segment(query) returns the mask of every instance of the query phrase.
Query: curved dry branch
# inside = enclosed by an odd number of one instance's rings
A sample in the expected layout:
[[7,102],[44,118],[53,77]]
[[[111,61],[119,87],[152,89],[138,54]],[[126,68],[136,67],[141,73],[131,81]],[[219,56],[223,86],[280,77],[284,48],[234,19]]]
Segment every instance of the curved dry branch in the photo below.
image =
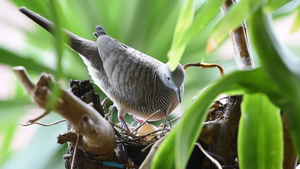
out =
[[37,105],[46,110],[50,98],[54,99],[57,103],[53,111],[57,112],[67,120],[73,127],[76,133],[82,134],[82,140],[81,144],[84,151],[93,154],[104,156],[110,158],[113,154],[115,146],[115,135],[114,130],[110,123],[103,118],[96,110],[89,105],[85,103],[71,93],[63,89],[60,89],[60,98],[54,95],[51,87],[54,83],[53,79],[50,74],[42,73],[39,80],[35,86],[28,76],[26,71],[24,67],[16,67],[12,69],[26,91]]

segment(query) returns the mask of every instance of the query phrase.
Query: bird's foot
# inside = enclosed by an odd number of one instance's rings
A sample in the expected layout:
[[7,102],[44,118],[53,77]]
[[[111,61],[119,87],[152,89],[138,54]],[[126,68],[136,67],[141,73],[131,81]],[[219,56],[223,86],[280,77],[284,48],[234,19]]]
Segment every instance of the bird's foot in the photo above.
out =
[[126,123],[124,119],[124,117],[120,116],[118,118],[121,124],[121,128],[122,127],[128,131],[130,132],[130,130]]
[[[135,116],[132,117],[136,120],[134,121],[136,121],[140,124],[144,123],[144,120],[139,119]],[[148,123],[146,122],[145,122],[146,124]]]

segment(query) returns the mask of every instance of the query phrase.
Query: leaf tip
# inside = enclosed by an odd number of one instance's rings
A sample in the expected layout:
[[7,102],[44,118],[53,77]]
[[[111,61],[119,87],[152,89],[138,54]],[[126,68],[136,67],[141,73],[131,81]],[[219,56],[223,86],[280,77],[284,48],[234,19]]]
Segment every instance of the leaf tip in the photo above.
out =
[[216,38],[210,37],[208,40],[206,47],[206,53],[209,53],[207,54],[211,53],[217,48],[218,44],[218,42],[214,39]]
[[[171,71],[172,72],[176,69],[177,65],[177,63],[175,62],[169,62],[169,68]],[[176,64],[175,65],[175,63],[176,63]]]

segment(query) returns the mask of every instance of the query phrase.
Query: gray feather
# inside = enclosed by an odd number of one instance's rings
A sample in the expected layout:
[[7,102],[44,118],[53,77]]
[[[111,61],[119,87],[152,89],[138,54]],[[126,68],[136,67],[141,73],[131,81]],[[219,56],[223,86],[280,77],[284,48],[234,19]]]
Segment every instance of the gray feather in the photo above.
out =
[[150,105],[146,103],[146,97],[150,97],[153,93],[153,89],[156,77],[157,67],[164,65],[163,63],[145,54],[138,51],[119,42],[107,35],[98,37],[98,47],[101,58],[103,62],[103,66],[106,74],[110,83],[112,92],[116,98],[129,105],[137,105],[143,107],[147,107],[145,106]]
[[[101,89],[114,103],[118,107],[119,118],[123,126],[127,127],[123,117],[126,113],[130,113],[141,118],[146,118],[156,111],[161,110],[161,112],[155,115],[151,120],[157,120],[165,117],[168,113],[172,112],[181,100],[183,92],[183,83],[185,76],[182,66],[179,63],[175,71],[171,72],[168,65],[161,62],[114,39],[109,36],[101,26],[97,26],[95,36],[98,38],[97,43],[80,37],[66,30],[64,31],[71,41],[69,45],[71,48],[79,53],[87,66],[90,74],[94,81]],[[24,7],[20,7],[20,11],[51,33],[54,27],[54,24],[48,20]]]

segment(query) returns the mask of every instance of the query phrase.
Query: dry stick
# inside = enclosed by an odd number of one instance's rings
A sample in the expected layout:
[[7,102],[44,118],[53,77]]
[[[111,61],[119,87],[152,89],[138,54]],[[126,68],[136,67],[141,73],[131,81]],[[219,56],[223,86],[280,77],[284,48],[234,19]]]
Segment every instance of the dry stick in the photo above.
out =
[[[62,91],[60,98],[54,98],[58,100],[58,104],[54,108],[55,112],[56,112],[63,116],[67,121],[71,123],[75,131],[83,136],[82,146],[85,151],[91,154],[101,154],[107,158],[112,158],[113,152],[115,145],[115,136],[113,127],[94,109],[82,101],[71,93],[65,90],[61,89]],[[30,96],[34,102],[42,108],[47,110],[47,104],[50,97],[54,97],[50,88],[48,84],[53,83],[50,75],[43,73],[38,81],[37,85],[34,85],[29,78],[26,71],[24,67],[16,67],[12,69],[26,91]]]
[[101,103],[102,107],[105,107],[107,103],[110,99],[111,98],[106,97]]
[[154,142],[151,143],[146,146],[146,147],[141,150],[142,153],[143,151],[143,153],[153,145],[156,143]]
[[187,68],[192,66],[196,67],[207,68],[213,68],[217,67],[219,69],[221,77],[225,75],[224,71],[222,67],[220,65],[216,64],[205,63],[202,61],[203,62],[193,63],[189,63],[184,65],[184,70],[186,71]]
[[131,133],[127,130],[120,126],[112,122],[108,122],[115,127],[116,127],[122,130],[125,134],[125,135],[130,136],[133,138],[136,138],[137,136]]
[[164,129],[157,129],[157,130],[150,132],[144,135],[138,136],[137,137],[137,138],[141,138],[146,137],[155,133],[162,131]]
[[[240,70],[243,70],[254,69],[255,67],[254,61],[252,56],[250,47],[249,42],[248,36],[247,29],[245,22],[243,22],[241,26],[236,29],[232,31],[230,31],[230,37],[234,48],[236,61],[237,65]],[[225,4],[222,7],[221,11],[222,11],[224,15],[226,14],[229,8],[234,2],[234,0],[226,0]]]
[[207,153],[199,143],[195,143],[195,145],[199,146],[198,147],[206,157],[212,161],[212,163],[214,163],[218,169],[222,169],[221,165],[220,164],[220,163]]
[[168,119],[168,115],[171,107],[172,105],[171,103],[166,112],[166,114],[164,120],[163,126],[162,129],[163,129],[161,133],[161,136],[159,137],[163,137],[164,136],[164,132],[166,128],[166,123]]
[[47,110],[49,109],[45,110],[45,112],[41,115],[34,119],[30,120],[29,120],[28,124],[31,125],[29,124],[33,124],[37,121],[41,119],[47,115],[51,112],[51,110]]
[[142,126],[151,118],[159,112],[162,110],[157,110],[157,111],[151,114],[146,120],[133,130],[130,134],[131,135],[136,131]]
[[170,124],[175,121],[176,121],[182,117],[180,116],[177,117],[169,121],[169,125]]
[[26,124],[22,124],[22,126],[29,126],[35,124],[46,127],[52,126],[62,122],[65,122],[67,120],[63,119],[61,120],[59,120],[49,124],[45,124],[40,122],[35,122]]
[[78,133],[77,135],[76,142],[74,151],[71,165],[71,169],[74,169],[74,165],[76,158],[78,144],[80,135]]

